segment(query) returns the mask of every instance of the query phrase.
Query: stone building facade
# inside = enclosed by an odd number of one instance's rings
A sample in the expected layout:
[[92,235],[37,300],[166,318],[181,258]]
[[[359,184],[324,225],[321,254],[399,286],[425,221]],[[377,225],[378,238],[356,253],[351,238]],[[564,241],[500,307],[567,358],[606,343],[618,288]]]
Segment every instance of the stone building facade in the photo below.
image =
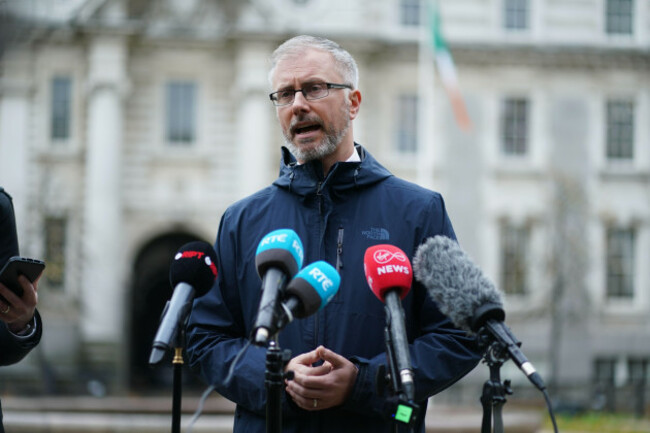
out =
[[[650,360],[650,182],[650,0],[439,0],[443,31],[453,55],[472,128],[463,131],[455,121],[450,103],[433,66],[422,3],[417,0],[221,0],[59,0],[5,1],[0,83],[0,182],[15,198],[22,255],[47,259],[49,270],[40,286],[40,304],[47,328],[43,344],[27,361],[1,373],[35,380],[32,387],[65,393],[87,383],[102,384],[109,393],[166,386],[165,377],[145,364],[162,306],[171,293],[167,276],[170,256],[182,244],[195,238],[213,242],[220,216],[230,203],[269,183],[276,176],[282,139],[268,98],[267,57],[280,42],[298,33],[329,36],[350,51],[359,62],[363,105],[355,127],[356,139],[396,174],[443,193],[462,246],[506,294],[507,322],[523,342],[524,351],[560,395],[589,404],[616,406],[631,391],[643,405]],[[481,366],[455,387],[449,398],[476,397],[488,372]],[[527,394],[526,380],[508,363],[503,375],[513,379],[518,393]]]

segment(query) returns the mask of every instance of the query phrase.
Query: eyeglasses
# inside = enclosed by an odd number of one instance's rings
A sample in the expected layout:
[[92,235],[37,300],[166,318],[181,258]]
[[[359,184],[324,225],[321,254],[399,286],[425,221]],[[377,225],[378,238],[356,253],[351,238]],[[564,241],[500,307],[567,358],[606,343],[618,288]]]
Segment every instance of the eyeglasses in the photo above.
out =
[[298,91],[302,93],[306,100],[314,100],[321,99],[329,95],[329,89],[352,89],[352,86],[347,84],[340,84],[319,82],[305,84],[302,89],[285,89],[268,94],[271,100],[275,106],[283,106],[292,104],[295,98],[295,95]]

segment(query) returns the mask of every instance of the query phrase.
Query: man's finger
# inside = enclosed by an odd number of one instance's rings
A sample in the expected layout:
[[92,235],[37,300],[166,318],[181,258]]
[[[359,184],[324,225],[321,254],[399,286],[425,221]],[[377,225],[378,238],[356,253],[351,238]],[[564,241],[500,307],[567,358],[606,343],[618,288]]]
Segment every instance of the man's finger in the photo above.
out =
[[345,363],[350,362],[346,358],[328,349],[323,346],[319,346],[316,350],[320,358],[327,362],[331,364],[332,368],[336,368],[339,367]]

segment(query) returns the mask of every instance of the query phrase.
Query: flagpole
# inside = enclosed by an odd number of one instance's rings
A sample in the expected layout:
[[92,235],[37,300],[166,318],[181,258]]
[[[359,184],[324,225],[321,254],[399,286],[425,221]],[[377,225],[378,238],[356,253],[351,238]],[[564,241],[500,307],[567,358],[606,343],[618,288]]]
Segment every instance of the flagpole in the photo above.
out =
[[418,46],[418,116],[417,120],[418,130],[416,171],[418,184],[426,188],[433,189],[434,154],[435,86],[435,78],[434,55],[430,41],[429,5],[427,0],[421,0],[420,6],[420,20]]

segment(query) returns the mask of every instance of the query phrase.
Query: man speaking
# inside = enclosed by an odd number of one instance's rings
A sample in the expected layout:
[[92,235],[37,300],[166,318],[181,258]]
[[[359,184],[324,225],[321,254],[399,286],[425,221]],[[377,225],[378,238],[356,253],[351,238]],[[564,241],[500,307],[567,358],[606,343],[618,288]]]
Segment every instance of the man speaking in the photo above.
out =
[[[369,289],[364,273],[364,252],[373,245],[391,243],[412,258],[418,245],[431,236],[440,235],[456,238],[441,195],[397,178],[375,160],[365,147],[354,142],[353,125],[362,103],[356,62],[347,51],[328,39],[300,35],[283,43],[273,52],[269,79],[271,86],[270,101],[274,106],[287,146],[282,148],[280,175],[272,185],[230,206],[221,219],[215,245],[219,275],[214,288],[195,302],[188,326],[188,353],[191,365],[222,395],[237,403],[234,432],[265,432],[265,347],[252,346],[235,366],[232,381],[224,382],[232,362],[250,337],[260,299],[260,280],[254,263],[256,247],[265,234],[278,229],[292,229],[304,245],[304,264],[322,260],[336,267],[341,277],[340,288],[329,304],[310,317],[294,321],[279,333],[279,347],[291,350],[293,356],[286,368],[296,373],[294,379],[287,382],[282,404],[283,432],[387,432],[395,430],[386,410],[388,395],[378,393],[376,386],[377,371],[386,363],[384,304]],[[415,398],[424,413],[428,397],[443,390],[471,371],[481,358],[474,340],[455,327],[438,309],[421,285],[417,283],[403,300],[406,333],[415,386]],[[412,431],[424,432],[423,416]]]

